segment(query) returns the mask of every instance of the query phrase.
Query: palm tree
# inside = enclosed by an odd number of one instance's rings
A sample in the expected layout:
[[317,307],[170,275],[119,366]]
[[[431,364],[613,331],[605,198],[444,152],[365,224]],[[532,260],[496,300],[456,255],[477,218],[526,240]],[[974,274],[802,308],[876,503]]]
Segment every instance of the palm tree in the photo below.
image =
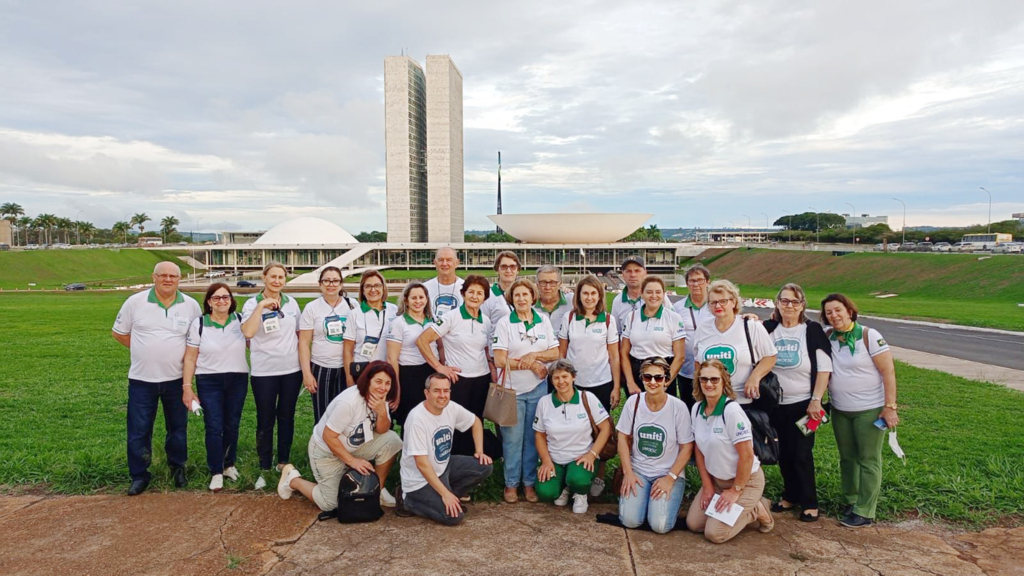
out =
[[65,243],[70,244],[70,240],[69,236],[70,232],[74,225],[73,221],[69,218],[56,218],[55,225],[59,232],[64,231]]
[[25,235],[24,244],[28,244],[29,237],[28,236],[33,224],[33,220],[31,217],[23,216],[17,220],[18,227],[19,231],[24,231]]
[[52,244],[52,230],[55,225],[57,220],[56,216],[49,214],[41,214],[34,221],[33,226],[46,232],[45,237],[46,241],[45,244]]
[[133,216],[128,224],[133,227],[137,225],[140,230],[140,236],[145,230],[144,224],[149,221],[151,221],[150,217],[144,213],[138,213]]
[[76,233],[79,237],[79,243],[80,241],[80,237],[84,235],[87,243],[90,242],[96,231],[95,226],[91,223],[83,221],[79,221],[75,223],[76,229]]
[[[17,230],[16,225],[18,221],[18,217],[25,214],[24,209],[19,204],[13,203],[5,203],[0,206],[0,215],[10,222],[12,229]],[[17,245],[17,235],[15,238],[15,245]]]
[[127,234],[131,229],[132,225],[130,222],[120,221],[114,224],[111,229],[114,234],[122,234],[124,238],[124,243],[127,244]]
[[166,216],[161,221],[161,230],[164,243],[166,243],[169,236],[176,231],[175,227],[181,223],[175,216]]

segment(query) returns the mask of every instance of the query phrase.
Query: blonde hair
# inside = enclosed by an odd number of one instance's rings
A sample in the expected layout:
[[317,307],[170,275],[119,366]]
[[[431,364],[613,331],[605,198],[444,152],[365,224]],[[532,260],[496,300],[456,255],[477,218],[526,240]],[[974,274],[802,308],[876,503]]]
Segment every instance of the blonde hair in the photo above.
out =
[[397,315],[402,316],[407,313],[408,307],[408,302],[412,289],[421,289],[425,294],[427,301],[423,312],[426,318],[432,318],[430,299],[429,292],[424,284],[418,281],[407,284],[403,290],[399,299]]
[[694,374],[693,381],[693,396],[696,402],[704,402],[706,398],[701,387],[699,382],[700,372],[705,368],[714,368],[718,370],[722,379],[723,389],[723,394],[730,399],[735,400],[736,396],[735,392],[731,384],[731,377],[725,365],[719,360],[715,359],[710,359],[700,364]]
[[288,271],[284,264],[276,261],[272,261],[264,266],[262,273],[264,277],[268,274],[271,269],[276,268],[280,268],[284,273],[287,278]]
[[742,309],[739,288],[729,280],[721,279],[713,281],[709,286],[708,291],[710,301],[710,295],[715,293],[724,294],[732,298],[734,302],[734,313],[738,315]]

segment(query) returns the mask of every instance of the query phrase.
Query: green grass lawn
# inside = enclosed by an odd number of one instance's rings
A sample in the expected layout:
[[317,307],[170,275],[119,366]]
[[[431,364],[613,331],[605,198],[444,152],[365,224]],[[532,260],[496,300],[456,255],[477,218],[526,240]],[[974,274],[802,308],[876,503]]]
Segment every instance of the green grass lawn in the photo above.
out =
[[117,285],[128,285],[151,281],[150,276],[154,266],[160,261],[171,260],[180,266],[183,274],[192,273],[192,269],[177,258],[176,253],[162,250],[120,249],[89,249],[85,250],[9,251],[0,253],[0,289],[29,289],[29,283],[35,283],[34,289],[50,289],[59,288],[68,283],[84,283],[92,287],[101,287]]
[[[0,484],[8,493],[33,487],[59,493],[121,492],[128,484],[125,450],[128,352],[110,337],[110,326],[126,294],[5,294],[0,297],[6,327],[0,339],[6,369],[0,377]],[[900,441],[909,458],[905,465],[885,448],[884,481],[879,517],[893,519],[919,515],[981,526],[1024,514],[1024,438],[1018,426],[1024,419],[1024,394],[1000,387],[897,364],[901,413]],[[824,428],[816,447],[819,494],[825,510],[836,511],[839,500],[838,458],[830,428]],[[243,418],[239,449],[240,489],[250,489],[258,469],[255,451],[255,413],[250,393]],[[207,483],[202,418],[189,416],[190,489],[205,490]],[[293,460],[306,476],[310,476],[305,447],[313,424],[309,395],[304,393],[299,399]],[[170,489],[171,483],[163,451],[162,417],[158,416],[154,439],[154,489]],[[502,483],[499,466],[483,488],[482,496],[499,499]],[[782,486],[776,467],[767,467],[768,496],[777,497]],[[697,489],[695,471],[689,471],[689,495]]]

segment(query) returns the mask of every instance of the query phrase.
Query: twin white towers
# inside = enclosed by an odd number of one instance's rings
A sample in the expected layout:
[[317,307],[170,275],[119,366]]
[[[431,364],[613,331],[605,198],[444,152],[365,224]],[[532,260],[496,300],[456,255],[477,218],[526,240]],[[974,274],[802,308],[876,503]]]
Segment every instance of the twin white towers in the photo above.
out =
[[460,243],[464,242],[463,122],[462,75],[448,55],[427,55],[426,60],[426,75],[419,63],[407,56],[385,57],[385,114],[387,232],[389,243],[416,243],[421,242]]

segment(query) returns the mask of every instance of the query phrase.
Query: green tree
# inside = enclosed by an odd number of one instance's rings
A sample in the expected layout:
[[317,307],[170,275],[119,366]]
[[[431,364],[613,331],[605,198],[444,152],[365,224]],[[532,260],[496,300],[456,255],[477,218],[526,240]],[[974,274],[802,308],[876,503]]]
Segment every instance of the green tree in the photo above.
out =
[[516,243],[516,238],[504,231],[500,232],[495,231],[487,234],[482,241],[489,243]]
[[57,216],[50,214],[41,214],[35,219],[33,224],[35,228],[42,230],[45,234],[45,244],[52,244],[52,232],[57,222]]
[[18,245],[18,230],[17,225],[19,216],[23,216],[25,213],[23,208],[19,204],[13,203],[5,203],[0,206],[0,215],[10,223],[12,229],[15,233],[15,245]]
[[161,231],[163,240],[166,244],[168,241],[168,237],[172,235],[176,230],[176,226],[180,224],[180,220],[173,216],[168,216],[161,219]]
[[846,219],[842,215],[829,213],[804,212],[799,214],[783,215],[774,222],[773,226],[781,226],[789,230],[800,230],[816,232],[819,230],[836,229],[840,229],[846,227]]
[[62,232],[64,233],[64,243],[70,243],[69,238],[70,232],[74,225],[73,221],[68,218],[60,218],[56,218],[55,222],[55,226],[58,232],[58,241],[59,239],[59,233]]
[[145,231],[145,223],[152,220],[147,214],[143,213],[138,213],[131,217],[129,224],[131,227],[138,226],[140,230],[140,234]]
[[127,235],[130,230],[131,232],[132,225],[130,222],[120,221],[114,224],[111,229],[113,233],[119,240],[123,238],[123,242],[127,244]]
[[31,217],[23,216],[17,220],[18,227],[19,231],[24,231],[24,238],[23,245],[27,245],[29,242],[29,232],[31,231],[34,221]]
[[373,231],[369,232],[363,232],[356,235],[355,237],[359,242],[378,243],[382,243],[387,241],[387,233],[379,231]]
[[76,236],[81,237],[85,237],[87,243],[89,243],[96,232],[96,228],[91,222],[79,221],[75,223],[76,229]]
[[664,241],[663,235],[657,225],[653,224],[647,227],[641,227],[622,240],[626,242],[660,242]]

